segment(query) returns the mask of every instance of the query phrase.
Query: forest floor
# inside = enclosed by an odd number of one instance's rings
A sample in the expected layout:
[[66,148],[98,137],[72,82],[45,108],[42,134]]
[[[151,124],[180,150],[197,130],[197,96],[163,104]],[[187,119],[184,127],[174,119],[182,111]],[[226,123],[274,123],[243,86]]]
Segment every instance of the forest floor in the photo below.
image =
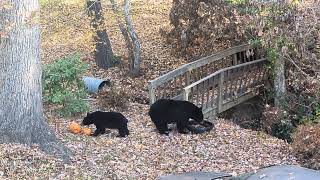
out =
[[[283,141],[261,132],[244,129],[224,119],[215,120],[215,130],[200,135],[178,134],[175,130],[168,136],[162,136],[156,132],[155,128],[147,114],[149,107],[147,103],[147,82],[152,79],[182,65],[187,62],[182,58],[178,58],[172,55],[172,48],[159,33],[160,28],[169,28],[169,13],[172,1],[166,0],[133,0],[131,5],[134,25],[141,40],[142,50],[142,75],[135,78],[129,76],[126,64],[126,49],[110,6],[107,1],[103,1],[107,30],[112,43],[114,52],[122,57],[122,61],[118,66],[105,70],[98,70],[93,61],[91,53],[92,47],[91,36],[85,14],[83,10],[85,1],[79,0],[62,1],[62,4],[43,0],[42,5],[42,59],[44,64],[52,62],[56,59],[77,51],[83,53],[83,60],[91,65],[87,74],[104,79],[110,79],[116,87],[123,88],[131,98],[128,107],[121,111],[129,120],[130,135],[125,138],[116,138],[117,132],[112,130],[98,138],[69,133],[68,126],[71,121],[81,122],[81,116],[70,118],[59,118],[52,115],[50,107],[46,107],[45,111],[50,125],[55,131],[57,135],[73,153],[71,164],[64,164],[60,161],[39,151],[36,147],[30,148],[15,144],[5,145],[0,145],[0,179],[138,179],[154,179],[162,175],[176,172],[203,171],[226,172],[234,175],[252,171],[265,166],[277,164],[298,164],[292,152],[290,145]],[[99,101],[91,96],[90,107],[91,111],[97,110]],[[55,126],[58,121],[59,126]]]

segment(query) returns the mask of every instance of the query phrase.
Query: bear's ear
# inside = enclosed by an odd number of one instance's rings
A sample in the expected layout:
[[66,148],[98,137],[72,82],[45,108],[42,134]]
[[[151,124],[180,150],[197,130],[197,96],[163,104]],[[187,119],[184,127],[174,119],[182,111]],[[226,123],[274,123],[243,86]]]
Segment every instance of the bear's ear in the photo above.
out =
[[91,114],[88,112],[87,115],[88,116]]

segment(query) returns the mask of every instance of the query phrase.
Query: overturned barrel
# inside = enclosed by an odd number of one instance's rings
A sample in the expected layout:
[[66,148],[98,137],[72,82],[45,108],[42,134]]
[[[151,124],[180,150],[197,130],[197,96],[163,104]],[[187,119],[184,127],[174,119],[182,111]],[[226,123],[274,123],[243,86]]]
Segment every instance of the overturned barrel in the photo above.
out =
[[110,80],[105,80],[92,77],[83,77],[83,80],[87,90],[90,93],[97,93],[102,87],[106,85],[110,85]]

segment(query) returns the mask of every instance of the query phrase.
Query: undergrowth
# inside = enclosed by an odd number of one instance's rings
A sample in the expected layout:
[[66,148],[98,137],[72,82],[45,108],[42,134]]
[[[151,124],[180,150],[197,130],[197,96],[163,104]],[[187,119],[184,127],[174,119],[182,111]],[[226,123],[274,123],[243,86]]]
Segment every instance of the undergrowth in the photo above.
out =
[[57,106],[56,110],[60,116],[70,116],[79,113],[84,112],[88,110],[88,105],[83,99],[87,97],[87,95],[82,77],[88,67],[80,61],[80,54],[73,54],[66,57],[58,60],[51,64],[46,65],[43,72],[43,79],[44,83],[43,91],[44,101],[47,103],[52,104]]

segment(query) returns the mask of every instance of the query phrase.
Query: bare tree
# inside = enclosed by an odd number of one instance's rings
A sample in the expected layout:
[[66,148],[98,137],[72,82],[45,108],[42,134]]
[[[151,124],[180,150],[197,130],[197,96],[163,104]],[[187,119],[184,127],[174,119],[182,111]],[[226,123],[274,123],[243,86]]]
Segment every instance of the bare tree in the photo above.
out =
[[110,0],[110,3],[111,1],[113,11],[116,15],[117,22],[120,30],[125,40],[126,45],[128,50],[128,62],[129,70],[132,72],[134,68],[134,57],[133,46],[130,38],[129,33],[127,29],[119,17],[121,13],[117,4],[114,0]]
[[0,143],[20,143],[28,145],[38,144],[42,150],[61,158],[67,162],[70,160],[70,151],[65,147],[62,144],[55,135],[44,118],[42,100],[42,96],[41,73],[42,75],[40,56],[40,39],[39,16],[39,4],[38,0],[2,0],[0,3],[6,3],[6,6],[0,6],[0,88]]
[[138,75],[140,71],[141,55],[140,41],[135,30],[130,17],[129,8],[129,0],[124,0],[125,4],[124,7],[125,15],[125,19],[127,26],[128,31],[130,35],[133,45],[134,59],[132,72],[134,75]]
[[140,41],[134,28],[132,21],[130,17],[129,8],[129,1],[127,0],[124,1],[124,17],[126,25],[124,25],[119,17],[120,13],[121,13],[118,6],[114,0],[110,0],[114,12],[117,16],[117,21],[121,32],[125,40],[128,51],[128,63],[130,72],[134,75],[138,75],[140,72],[141,56],[141,52]]

